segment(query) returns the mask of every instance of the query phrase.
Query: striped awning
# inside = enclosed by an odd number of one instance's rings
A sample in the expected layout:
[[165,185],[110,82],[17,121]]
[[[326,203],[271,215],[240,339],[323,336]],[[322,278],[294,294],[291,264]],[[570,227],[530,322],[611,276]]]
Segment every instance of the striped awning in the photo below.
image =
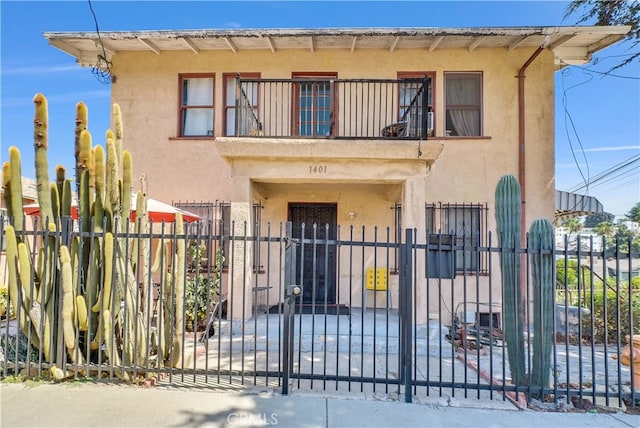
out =
[[555,216],[556,220],[559,219],[604,212],[602,203],[601,203],[594,197],[569,192],[556,190],[555,193]]

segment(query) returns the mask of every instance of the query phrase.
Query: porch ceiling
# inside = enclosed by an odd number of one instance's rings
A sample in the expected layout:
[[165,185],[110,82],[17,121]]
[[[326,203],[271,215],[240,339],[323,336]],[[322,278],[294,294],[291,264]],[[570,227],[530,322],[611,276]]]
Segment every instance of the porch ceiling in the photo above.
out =
[[[534,48],[544,45],[553,50],[557,69],[570,64],[580,64],[588,62],[592,54],[622,39],[630,30],[630,26],[568,26],[564,27],[504,27],[482,28],[349,28],[301,29],[193,30],[171,30],[118,32],[99,32],[108,61],[119,52],[130,51],[147,51],[160,55],[166,51],[191,51],[194,55],[206,50],[227,50],[237,54],[245,50],[269,50],[273,53],[285,49],[303,49],[313,51],[324,49],[344,49],[352,52],[362,49],[384,49],[392,52],[403,49],[422,49],[427,53],[440,49],[464,49],[471,51],[480,48],[503,48],[509,50],[525,47]],[[75,57],[81,66],[95,66],[98,55],[104,55],[98,36],[95,32],[48,32],[43,34],[51,45]]]

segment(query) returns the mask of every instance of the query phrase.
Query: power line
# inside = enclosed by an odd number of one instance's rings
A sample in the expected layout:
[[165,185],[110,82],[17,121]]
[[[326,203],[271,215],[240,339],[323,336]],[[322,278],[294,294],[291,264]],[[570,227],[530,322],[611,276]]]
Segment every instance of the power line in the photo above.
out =
[[[633,168],[633,169],[637,168],[636,163],[640,164],[640,154],[631,157],[621,162],[598,174],[589,180],[582,183],[578,184],[569,190],[571,192],[576,192],[585,189],[589,189],[593,184],[601,182],[606,179],[612,179],[612,175],[614,177],[623,173],[627,169]],[[604,181],[605,184],[608,181]]]
[[112,83],[111,68],[111,62],[107,60],[107,56],[105,48],[100,35],[97,18],[92,5],[91,0],[88,0],[90,10],[92,14],[94,21],[99,43],[102,50],[102,55],[98,54],[97,58],[98,60],[95,66],[92,67],[92,72],[101,83],[107,84]]

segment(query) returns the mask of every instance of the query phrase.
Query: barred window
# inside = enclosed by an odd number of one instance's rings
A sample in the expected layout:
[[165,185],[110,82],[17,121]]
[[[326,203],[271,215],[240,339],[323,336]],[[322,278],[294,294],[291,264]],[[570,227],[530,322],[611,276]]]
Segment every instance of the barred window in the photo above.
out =
[[[231,204],[228,202],[189,202],[179,201],[172,205],[199,215],[203,220],[200,227],[200,239],[207,248],[206,252],[206,256],[212,265],[216,262],[214,255],[219,248],[222,252],[223,258],[222,269],[228,269],[231,255],[231,249],[229,245],[231,235]],[[262,204],[253,204],[253,235],[256,239],[260,237],[261,229],[260,230]],[[254,271],[259,272],[262,268],[260,253],[260,242],[256,240],[253,250],[253,267]]]
[[457,272],[472,271],[486,271],[486,261],[481,259],[481,255],[477,248],[485,243],[487,234],[486,213],[488,209],[486,205],[478,204],[439,204],[426,204],[425,222],[427,234],[449,234],[454,236],[454,246],[459,247],[455,255],[455,267]]

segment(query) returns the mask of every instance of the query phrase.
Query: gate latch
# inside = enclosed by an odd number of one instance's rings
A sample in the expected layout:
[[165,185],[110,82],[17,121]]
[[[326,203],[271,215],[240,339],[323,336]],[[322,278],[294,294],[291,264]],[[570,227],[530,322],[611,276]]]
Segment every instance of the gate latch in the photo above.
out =
[[294,299],[302,294],[302,285],[292,284],[288,285],[285,289],[285,296],[289,301],[293,301]]

